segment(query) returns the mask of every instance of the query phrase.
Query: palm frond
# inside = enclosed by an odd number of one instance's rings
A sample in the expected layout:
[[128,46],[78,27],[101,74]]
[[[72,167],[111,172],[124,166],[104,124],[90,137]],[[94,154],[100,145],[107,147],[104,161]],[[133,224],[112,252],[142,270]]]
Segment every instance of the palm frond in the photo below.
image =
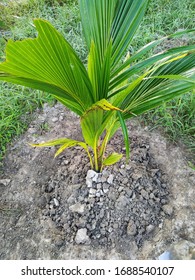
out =
[[[128,93],[126,91],[126,96],[123,100],[121,104],[121,108],[127,112],[124,114],[125,118],[131,117],[128,112],[132,112],[137,115],[142,113],[147,110],[151,109],[183,93],[191,91],[195,86],[195,52],[187,54],[178,57],[178,59],[174,58],[175,59],[164,61],[153,69],[155,70],[150,69],[147,74],[133,90]],[[115,105],[118,106],[118,104]]]
[[84,66],[72,48],[60,33],[57,32],[51,24],[44,20],[34,20],[35,25],[39,33],[37,38],[14,42],[10,40],[7,45],[6,52],[7,57],[6,62],[0,64],[0,79],[42,90],[47,91],[53,94],[68,107],[80,115],[94,102],[92,91],[92,86]]

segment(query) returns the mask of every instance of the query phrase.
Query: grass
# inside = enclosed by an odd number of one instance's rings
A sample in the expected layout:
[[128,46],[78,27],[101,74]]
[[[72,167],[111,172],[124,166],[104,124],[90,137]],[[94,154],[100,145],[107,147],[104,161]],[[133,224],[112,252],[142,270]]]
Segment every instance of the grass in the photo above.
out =
[[1,146],[0,155],[1,160],[6,150],[7,144],[16,136],[18,136],[27,129],[29,123],[32,118],[32,114],[37,107],[41,107],[45,101],[51,102],[52,98],[48,94],[46,95],[39,91],[34,91],[30,89],[19,86],[15,86],[8,84],[4,83],[0,83],[0,106],[1,110],[0,121],[0,148]]
[[180,142],[182,144],[186,145],[186,147],[190,149],[191,153],[195,153],[195,94],[191,94],[189,93],[173,100],[171,102],[164,104],[160,107],[151,111],[140,117],[141,122],[145,125],[149,126],[150,130],[159,129],[165,134],[167,138],[176,143]]
[[[4,23],[0,25],[0,29],[2,36],[0,36],[0,61],[3,61],[5,57],[4,52],[7,39],[20,40],[29,37],[35,37],[36,33],[33,24],[33,18],[43,18],[49,20],[72,44],[82,60],[86,60],[86,50],[82,40],[80,20],[78,9],[78,7],[74,1],[56,1],[36,0],[22,1],[20,5],[15,1],[4,1],[0,6],[2,9],[2,13],[0,17],[0,22]],[[15,85],[0,82],[0,161],[2,160],[5,154],[7,145],[11,142],[13,138],[18,136],[26,130],[31,119],[33,111],[38,107],[40,107],[46,102],[51,102],[52,98],[49,94]]]
[[[86,61],[86,48],[83,42],[78,6],[76,0],[3,0],[0,4],[1,15],[0,16],[0,61],[5,59],[4,48],[8,39],[20,40],[27,37],[35,37],[36,33],[33,24],[32,18],[43,18],[49,20],[66,38],[74,48],[82,60]],[[20,135],[26,129],[31,118],[31,113],[45,102],[51,101],[51,97],[38,91],[4,83],[0,83],[0,161],[5,153],[7,144],[16,136]],[[133,52],[143,45],[164,35],[183,29],[195,28],[195,2],[190,0],[151,0],[147,13],[129,49]],[[140,121],[152,129],[159,128],[173,141],[180,140],[191,149],[192,154],[195,150],[195,96],[192,92],[166,104],[140,117]],[[175,46],[194,42],[195,37],[184,36],[179,40],[165,42],[157,51]]]
[[[140,115],[140,120],[143,124],[149,126],[150,130],[159,129],[172,141],[176,143],[184,144],[190,156],[189,157],[193,163],[188,164],[192,167],[195,162],[195,92],[184,95],[169,102],[141,116]],[[195,2],[188,0],[185,1],[181,0],[152,0],[144,21],[143,21],[136,39],[136,44],[139,45],[143,42],[146,43],[151,40],[153,34],[153,39],[181,30],[195,28]],[[168,41],[158,50],[166,49],[170,47],[179,46],[186,44],[194,44],[195,36],[191,37],[186,35],[181,38],[173,41]],[[147,25],[147,29],[143,27]]]

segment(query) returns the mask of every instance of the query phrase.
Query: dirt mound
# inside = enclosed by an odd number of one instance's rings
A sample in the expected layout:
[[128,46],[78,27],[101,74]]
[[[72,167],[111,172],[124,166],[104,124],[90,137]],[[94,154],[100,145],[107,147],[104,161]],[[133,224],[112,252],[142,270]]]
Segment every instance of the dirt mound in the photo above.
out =
[[[166,140],[157,133],[150,133],[145,129],[141,128],[134,120],[128,124],[129,133],[131,140],[131,159],[126,165],[124,157],[119,163],[112,167],[106,168],[102,174],[97,174],[91,171],[85,153],[79,148],[66,150],[59,158],[54,159],[55,148],[32,149],[27,143],[44,141],[60,137],[66,137],[82,139],[79,127],[79,119],[73,114],[63,108],[59,103],[52,107],[45,105],[43,112],[37,113],[26,134],[21,137],[10,149],[5,159],[2,178],[0,182],[1,197],[0,202],[0,219],[1,223],[0,236],[1,245],[0,252],[0,259],[141,259],[155,259],[172,245],[177,252],[177,243],[182,249],[177,258],[192,258],[194,247],[195,233],[195,210],[194,206],[195,192],[195,172],[186,165],[182,152],[179,148],[168,144]],[[124,153],[124,147],[122,135],[120,130],[110,142],[108,149]],[[185,242],[185,247],[181,247],[181,242]]]

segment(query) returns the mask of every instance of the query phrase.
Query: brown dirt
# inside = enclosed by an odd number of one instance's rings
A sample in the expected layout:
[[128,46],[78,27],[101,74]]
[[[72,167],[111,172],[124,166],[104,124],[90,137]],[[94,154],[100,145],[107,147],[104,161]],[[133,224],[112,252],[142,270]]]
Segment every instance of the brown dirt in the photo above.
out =
[[[61,137],[82,139],[79,127],[79,119],[57,103],[54,107],[44,106],[43,112],[37,112],[34,120],[26,133],[10,146],[4,161],[0,181],[0,189],[1,193],[0,202],[0,259],[155,259],[164,252],[172,248],[176,249],[175,258],[187,259],[194,257],[195,241],[195,171],[188,167],[184,152],[178,147],[171,144],[157,132],[149,132],[147,128],[143,128],[134,120],[130,122],[128,126],[133,147],[129,165],[135,167],[135,178],[139,169],[143,174],[143,166],[147,166],[147,170],[157,168],[165,178],[169,194],[169,202],[167,202],[167,214],[159,210],[159,221],[151,232],[142,236],[142,242],[138,244],[136,237],[130,238],[126,234],[120,235],[120,240],[113,243],[107,238],[102,245],[94,241],[89,244],[76,244],[75,239],[75,224],[69,232],[64,229],[63,220],[59,224],[51,214],[51,200],[55,197],[60,201],[61,207],[58,216],[63,215],[63,211],[68,211],[66,205],[71,196],[78,198],[78,190],[85,187],[85,179],[89,166],[84,152],[79,149],[66,151],[61,157],[54,159],[55,148],[34,149],[26,143],[33,142],[38,142]],[[120,130],[110,145],[111,150],[114,146],[119,151],[124,146]],[[139,152],[144,143],[148,145],[147,152],[150,162],[146,164],[146,159],[139,160]],[[117,178],[119,170],[124,163],[124,159],[114,168],[108,168],[107,171],[111,173]],[[51,197],[45,190],[46,186],[57,181],[58,186],[57,191],[54,186]],[[142,147],[140,155],[144,154]],[[136,142],[139,147],[136,148]],[[72,233],[72,241],[70,236]]]

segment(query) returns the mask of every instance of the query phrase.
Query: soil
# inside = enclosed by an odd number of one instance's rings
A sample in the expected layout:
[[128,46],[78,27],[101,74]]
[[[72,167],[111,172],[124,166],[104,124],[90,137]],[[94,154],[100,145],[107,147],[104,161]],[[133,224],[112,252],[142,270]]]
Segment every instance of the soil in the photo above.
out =
[[[58,157],[54,159],[55,148],[32,148],[28,143],[40,142],[61,137],[65,137],[82,140],[81,132],[79,128],[79,118],[58,103],[50,108],[46,103],[42,111],[37,111],[28,131],[13,143],[6,155],[1,173],[0,184],[1,195],[0,200],[0,259],[158,259],[161,254],[169,252],[174,259],[195,259],[195,171],[189,167],[182,149],[169,143],[159,132],[149,132],[147,127],[142,128],[135,119],[127,123],[131,142],[131,158],[127,164],[124,157],[115,165],[107,168],[100,174],[93,172],[90,168],[86,154],[81,148],[70,148]],[[108,145],[108,151],[125,152],[122,134],[120,129]]]

